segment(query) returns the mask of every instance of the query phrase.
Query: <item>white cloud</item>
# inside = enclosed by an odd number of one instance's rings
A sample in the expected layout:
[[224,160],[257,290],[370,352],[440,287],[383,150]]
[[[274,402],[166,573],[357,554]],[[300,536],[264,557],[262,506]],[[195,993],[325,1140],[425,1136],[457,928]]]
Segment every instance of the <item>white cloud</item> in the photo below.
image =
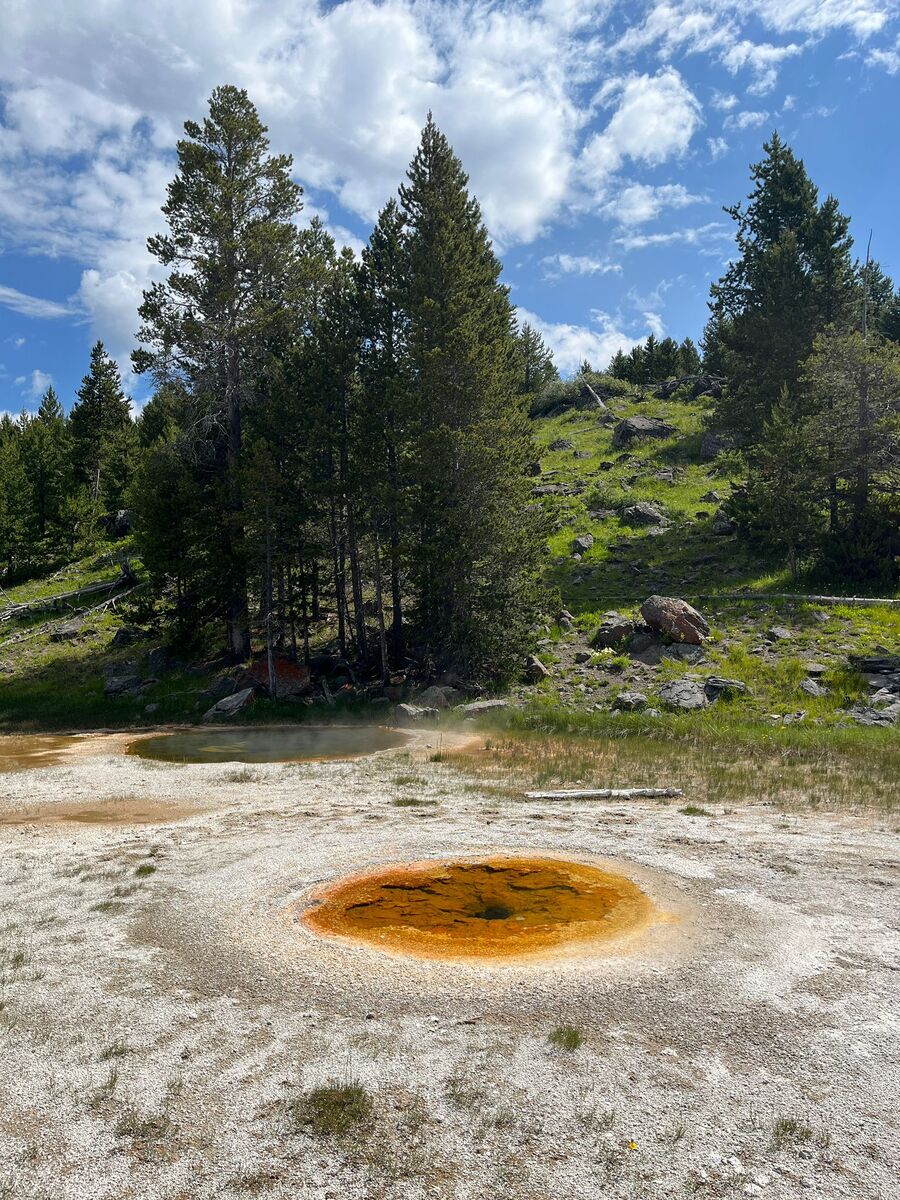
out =
[[627,186],[602,207],[601,212],[624,225],[635,225],[654,219],[664,208],[681,208],[696,203],[702,202],[702,197],[691,194],[682,184],[650,185],[635,183]]
[[738,106],[740,102],[737,96],[731,93],[724,93],[715,91],[712,101],[712,106],[721,111],[729,111]]
[[880,30],[887,21],[892,7],[890,0],[880,3],[876,0],[757,0],[757,13],[767,26],[781,33],[799,31],[819,35],[839,29],[846,29],[859,38],[865,38]]
[[728,151],[729,147],[727,140],[722,136],[707,139],[707,144],[709,149],[711,161],[715,162],[720,158]]
[[884,68],[891,76],[900,72],[900,38],[892,48],[871,50],[866,57],[867,64],[871,66],[878,66]]
[[[69,306],[53,301],[28,295],[10,287],[0,285],[0,304],[26,317],[39,318],[59,318],[72,315],[72,310]],[[24,338],[16,343],[17,347],[24,344]]]
[[692,227],[649,234],[624,234],[616,239],[616,244],[627,251],[655,246],[678,244],[693,245],[703,245],[709,242],[732,238],[732,228],[720,222],[712,222],[699,227]]
[[751,94],[765,94],[773,88],[777,80],[779,64],[787,58],[793,57],[801,53],[801,47],[793,43],[783,46],[776,46],[769,43],[754,43],[745,39],[729,47],[722,59],[723,63],[732,74],[736,74],[741,68],[747,67],[755,73],[755,79],[748,89]]
[[516,310],[520,324],[527,322],[535,328],[552,352],[557,366],[563,375],[573,375],[586,358],[595,368],[604,369],[617,350],[628,350],[637,343],[646,339],[646,333],[640,338],[633,338],[617,327],[609,315],[595,309],[591,314],[594,327],[560,322],[548,322],[532,312],[521,307]]
[[30,401],[38,400],[52,383],[52,375],[39,369],[33,369],[30,375],[23,375],[16,377],[15,384]]
[[765,123],[769,117],[769,113],[765,111],[754,111],[746,110],[739,113],[729,115],[724,122],[724,128],[731,130],[743,131],[749,128],[755,128]]
[[654,75],[632,75],[623,80],[612,81],[604,90],[604,99],[612,92],[618,96],[617,106],[605,129],[588,139],[581,156],[581,170],[587,184],[599,192],[605,187],[610,176],[627,160],[656,166],[685,152],[701,119],[699,103],[679,73],[674,68],[666,68]]
[[559,273],[566,274],[588,275],[612,273],[617,274],[621,273],[621,265],[611,262],[607,259],[600,259],[587,255],[571,255],[564,253],[560,253],[542,258],[542,265],[548,268],[547,278],[557,277]]

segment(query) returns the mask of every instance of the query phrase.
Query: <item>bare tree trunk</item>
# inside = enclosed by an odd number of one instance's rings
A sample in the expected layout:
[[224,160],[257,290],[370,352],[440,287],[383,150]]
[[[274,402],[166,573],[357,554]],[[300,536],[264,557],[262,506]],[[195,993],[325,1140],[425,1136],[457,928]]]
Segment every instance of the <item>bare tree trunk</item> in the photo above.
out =
[[287,595],[288,617],[290,634],[291,654],[294,661],[297,657],[297,646],[295,602],[292,567],[288,564],[287,569]]
[[367,657],[367,651],[362,589],[359,562],[359,557],[355,522],[351,513],[348,523],[348,539],[351,574],[351,582],[354,610],[357,653],[361,661],[365,662]]
[[266,539],[266,585],[265,589],[266,603],[265,623],[269,688],[270,696],[273,700],[277,700],[277,677],[275,667],[272,632],[272,605],[273,599],[271,526],[267,518]]
[[339,542],[337,521],[335,505],[332,500],[330,514],[330,525],[332,548],[334,582],[338,625],[338,639],[341,656],[346,656],[345,590],[344,553],[343,545]]
[[376,606],[378,624],[382,682],[386,682],[388,678],[388,655],[386,631],[384,616],[382,582],[380,544],[377,524],[374,528],[374,575]]
[[392,446],[388,452],[388,468],[392,494],[390,518],[390,562],[392,613],[391,634],[391,651],[393,664],[398,666],[403,650],[403,625],[400,583],[400,542],[399,523],[397,515],[398,471],[395,451]]
[[[230,527],[227,532],[226,545],[230,583],[227,605],[227,621],[230,651],[235,660],[242,661],[251,657],[251,645],[246,573],[240,551],[240,543],[243,539],[242,522],[243,510],[237,475],[242,443],[242,426],[239,381],[239,364],[237,347],[230,343],[226,348],[226,387],[227,457]],[[240,530],[239,536],[235,537],[236,530]]]

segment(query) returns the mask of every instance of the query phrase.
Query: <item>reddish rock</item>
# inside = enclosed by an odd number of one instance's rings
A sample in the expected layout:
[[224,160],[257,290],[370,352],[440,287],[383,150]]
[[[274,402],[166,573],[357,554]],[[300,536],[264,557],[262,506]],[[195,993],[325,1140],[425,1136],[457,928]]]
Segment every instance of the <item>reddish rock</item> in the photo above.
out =
[[642,605],[640,611],[647,624],[652,628],[667,634],[674,640],[700,646],[710,634],[710,627],[701,614],[685,601],[672,597],[651,596]]

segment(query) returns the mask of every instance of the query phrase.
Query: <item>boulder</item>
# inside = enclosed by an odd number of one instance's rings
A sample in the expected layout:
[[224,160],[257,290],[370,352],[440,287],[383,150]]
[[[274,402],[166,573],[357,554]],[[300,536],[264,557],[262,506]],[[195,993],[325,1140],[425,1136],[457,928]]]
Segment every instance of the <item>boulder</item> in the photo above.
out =
[[510,705],[509,701],[504,699],[487,699],[472,702],[462,705],[459,710],[465,718],[475,718],[485,713],[498,712],[509,709]]
[[713,516],[711,527],[711,531],[714,535],[719,536],[729,535],[735,532],[736,526],[733,520],[720,508]]
[[135,626],[127,625],[122,625],[116,632],[112,640],[112,646],[127,646],[141,640],[144,635],[142,631]]
[[542,469],[540,460],[535,460],[527,465],[526,470],[526,474],[533,477],[540,476]]
[[684,600],[653,595],[641,605],[640,611],[646,622],[651,628],[669,635],[673,640],[699,646],[708,638],[710,631],[709,625],[699,612]]
[[527,657],[525,668],[525,674],[530,683],[538,683],[550,677],[550,671],[536,655],[532,654]]
[[203,721],[208,722],[216,720],[229,718],[239,714],[244,711],[254,702],[256,693],[254,687],[247,687],[217,701],[203,716]]
[[709,490],[700,497],[701,502],[706,503],[719,503],[724,498],[715,490]]
[[621,711],[639,711],[645,708],[647,704],[647,698],[643,693],[632,691],[623,691],[617,695],[613,702],[612,708]]
[[583,665],[589,663],[592,657],[591,653],[587,651],[578,651],[574,656],[574,660],[576,664]]
[[589,460],[592,456],[591,451],[585,451],[575,450],[573,454],[574,459],[579,460]]
[[711,676],[705,682],[704,689],[709,700],[714,701],[723,696],[727,697],[746,694],[748,690],[746,685],[742,681],[725,677]]
[[900,720],[900,700],[886,708],[878,708],[861,706],[851,711],[849,715],[858,724],[864,726],[896,726]]
[[457,704],[463,699],[463,694],[454,687],[447,685],[433,685],[420,692],[415,698],[415,704],[426,708],[445,709]]
[[569,439],[563,438],[558,438],[549,445],[549,450],[554,451],[573,449],[575,444]]
[[571,553],[584,554],[592,548],[594,544],[594,537],[590,533],[587,533],[576,536],[571,543]]
[[104,688],[104,695],[107,699],[136,693],[142,688],[144,681],[136,674],[113,676],[107,679]]
[[408,703],[399,703],[394,710],[394,719],[396,724],[401,725],[417,724],[436,719],[438,715],[438,708],[431,706],[416,705]]
[[793,639],[793,633],[785,627],[779,626],[774,626],[765,631],[765,639],[771,643],[783,641],[789,641]]
[[799,688],[807,695],[814,698],[819,698],[827,695],[827,689],[813,678],[807,678],[802,681]]
[[627,524],[637,526],[660,526],[666,524],[666,516],[656,505],[647,501],[640,501],[623,509],[622,518]]
[[660,701],[668,708],[689,711],[705,708],[709,702],[705,689],[699,682],[687,679],[676,679],[668,682],[661,687],[659,694]]
[[614,649],[619,647],[633,634],[635,626],[632,620],[615,612],[607,612],[604,616],[591,641],[591,645],[598,649]]
[[814,677],[819,677],[825,674],[828,669],[826,665],[818,662],[808,662],[806,665],[806,670],[808,675]]
[[646,438],[666,438],[674,435],[677,431],[675,427],[659,418],[640,416],[633,416],[624,419],[616,427],[613,435],[612,444],[614,448],[621,448],[627,446],[634,440]]
[[54,643],[69,641],[76,639],[83,633],[83,624],[82,619],[78,618],[66,622],[58,626],[50,633],[49,640]]

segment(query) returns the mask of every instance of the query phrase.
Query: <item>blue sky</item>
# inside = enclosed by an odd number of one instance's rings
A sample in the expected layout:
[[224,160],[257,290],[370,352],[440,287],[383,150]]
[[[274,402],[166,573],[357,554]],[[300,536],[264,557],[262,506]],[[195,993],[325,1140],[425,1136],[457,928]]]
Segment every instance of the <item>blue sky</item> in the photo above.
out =
[[[154,276],[145,238],[162,227],[159,213],[182,120],[201,116],[211,88],[224,81],[246,86],[269,126],[274,150],[291,152],[308,200],[303,220],[318,212],[338,239],[359,249],[381,204],[399,184],[429,107],[460,153],[483,207],[519,311],[540,328],[565,372],[587,356],[596,366],[649,333],[700,336],[710,280],[719,276],[732,249],[731,223],[721,209],[748,191],[748,166],[775,127],[804,159],[820,191],[837,195],[861,246],[872,228],[874,252],[887,271],[900,279],[900,233],[896,216],[900,191],[900,0],[663,0],[647,4],[562,0],[522,3],[292,0],[159,0],[144,6],[125,0],[0,0],[0,411],[33,408],[50,380],[69,407],[96,337],[103,340],[127,373],[141,291]],[[145,383],[125,375],[137,407],[146,399]]]

